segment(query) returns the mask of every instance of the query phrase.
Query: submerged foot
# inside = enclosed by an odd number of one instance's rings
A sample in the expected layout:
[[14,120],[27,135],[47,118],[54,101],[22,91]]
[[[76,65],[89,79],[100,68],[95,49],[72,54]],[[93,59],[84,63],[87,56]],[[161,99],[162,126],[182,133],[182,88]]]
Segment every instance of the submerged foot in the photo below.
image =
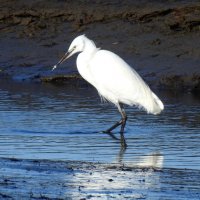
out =
[[122,149],[126,149],[128,145],[127,144],[125,139],[124,134],[123,132],[120,132],[120,138],[116,137],[111,131],[105,130],[107,131],[101,131],[101,133],[104,133],[108,135],[113,139],[120,141],[121,147]]
[[120,135],[121,139],[120,137],[121,147],[125,149],[126,149],[128,145],[127,144],[125,139],[124,134],[123,132],[120,132]]

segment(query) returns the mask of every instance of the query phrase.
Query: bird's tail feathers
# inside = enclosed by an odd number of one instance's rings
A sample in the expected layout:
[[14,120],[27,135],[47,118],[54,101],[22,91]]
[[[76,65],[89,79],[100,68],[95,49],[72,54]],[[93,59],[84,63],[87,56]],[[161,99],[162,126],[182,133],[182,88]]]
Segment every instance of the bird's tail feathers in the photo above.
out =
[[152,108],[151,113],[157,115],[155,114],[159,114],[164,108],[164,106],[162,102],[157,96],[156,94],[152,92],[153,100],[154,100]]
[[140,97],[139,100],[137,100],[138,103],[134,105],[136,105],[140,108],[142,108],[146,110],[148,114],[149,113],[153,114],[155,115],[161,113],[161,112],[164,108],[164,106],[161,100],[157,97],[155,93],[153,93],[149,88],[149,91],[146,91],[144,96]]

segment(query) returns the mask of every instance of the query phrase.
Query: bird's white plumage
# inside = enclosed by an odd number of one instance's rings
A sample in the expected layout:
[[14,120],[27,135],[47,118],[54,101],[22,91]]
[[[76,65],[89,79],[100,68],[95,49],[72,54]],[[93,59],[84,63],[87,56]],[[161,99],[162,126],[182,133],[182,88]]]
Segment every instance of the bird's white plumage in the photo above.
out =
[[79,72],[85,80],[92,84],[98,91],[100,95],[109,101],[117,105],[120,103],[131,105],[135,105],[139,107],[143,108],[149,113],[155,114],[159,114],[164,108],[164,106],[160,99],[153,93],[149,87],[143,80],[136,71],[127,64],[124,60],[114,53],[106,50],[101,50],[96,47],[93,41],[89,40],[86,36],[82,35],[74,39],[72,43],[69,48],[68,52],[71,52],[70,56],[78,52],[82,52],[78,55],[77,62],[77,67]]

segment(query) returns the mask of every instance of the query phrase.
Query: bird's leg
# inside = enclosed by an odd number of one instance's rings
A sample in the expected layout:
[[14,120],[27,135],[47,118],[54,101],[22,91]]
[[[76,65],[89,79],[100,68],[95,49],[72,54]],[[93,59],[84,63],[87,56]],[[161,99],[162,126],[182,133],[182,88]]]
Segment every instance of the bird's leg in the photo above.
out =
[[117,106],[120,113],[122,117],[120,121],[117,122],[111,127],[105,131],[103,132],[109,133],[120,125],[121,125],[121,128],[120,133],[123,133],[124,132],[124,128],[126,124],[127,116],[124,109],[123,108],[123,104],[119,103],[118,106]]
[[121,139],[120,137],[121,146],[124,150],[125,149],[127,148],[127,144],[125,139],[124,134],[123,132],[120,132],[120,135]]
[[122,147],[126,148],[127,146],[124,136],[124,129],[126,124],[127,118],[127,116],[124,109],[123,108],[123,104],[119,104],[118,109],[122,117],[121,122],[120,137],[121,135],[121,143]]
[[111,131],[118,127],[118,126],[122,124],[122,120],[121,120],[117,122],[111,127],[105,131],[103,132],[107,133],[111,133]]
[[118,108],[120,113],[122,117],[121,122],[121,126],[120,133],[123,133],[124,132],[125,124],[126,126],[127,116],[124,109],[123,110],[123,105],[121,104],[120,103]]
[[127,146],[124,136],[124,129],[126,124],[127,118],[127,116],[124,109],[123,108],[123,104],[119,103],[118,106],[117,106],[120,113],[122,117],[121,120],[116,123],[111,127],[105,131],[103,132],[108,133],[112,133],[110,132],[116,128],[121,125],[120,133],[121,139],[120,137],[121,145],[124,148],[128,147]]

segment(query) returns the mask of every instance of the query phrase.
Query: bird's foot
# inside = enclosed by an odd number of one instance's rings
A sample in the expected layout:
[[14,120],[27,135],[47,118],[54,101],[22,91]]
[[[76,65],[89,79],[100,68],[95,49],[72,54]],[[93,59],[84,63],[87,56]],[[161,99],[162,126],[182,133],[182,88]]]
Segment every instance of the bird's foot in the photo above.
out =
[[112,133],[112,132],[108,130],[104,130],[106,131],[101,131],[101,133],[113,134]]

